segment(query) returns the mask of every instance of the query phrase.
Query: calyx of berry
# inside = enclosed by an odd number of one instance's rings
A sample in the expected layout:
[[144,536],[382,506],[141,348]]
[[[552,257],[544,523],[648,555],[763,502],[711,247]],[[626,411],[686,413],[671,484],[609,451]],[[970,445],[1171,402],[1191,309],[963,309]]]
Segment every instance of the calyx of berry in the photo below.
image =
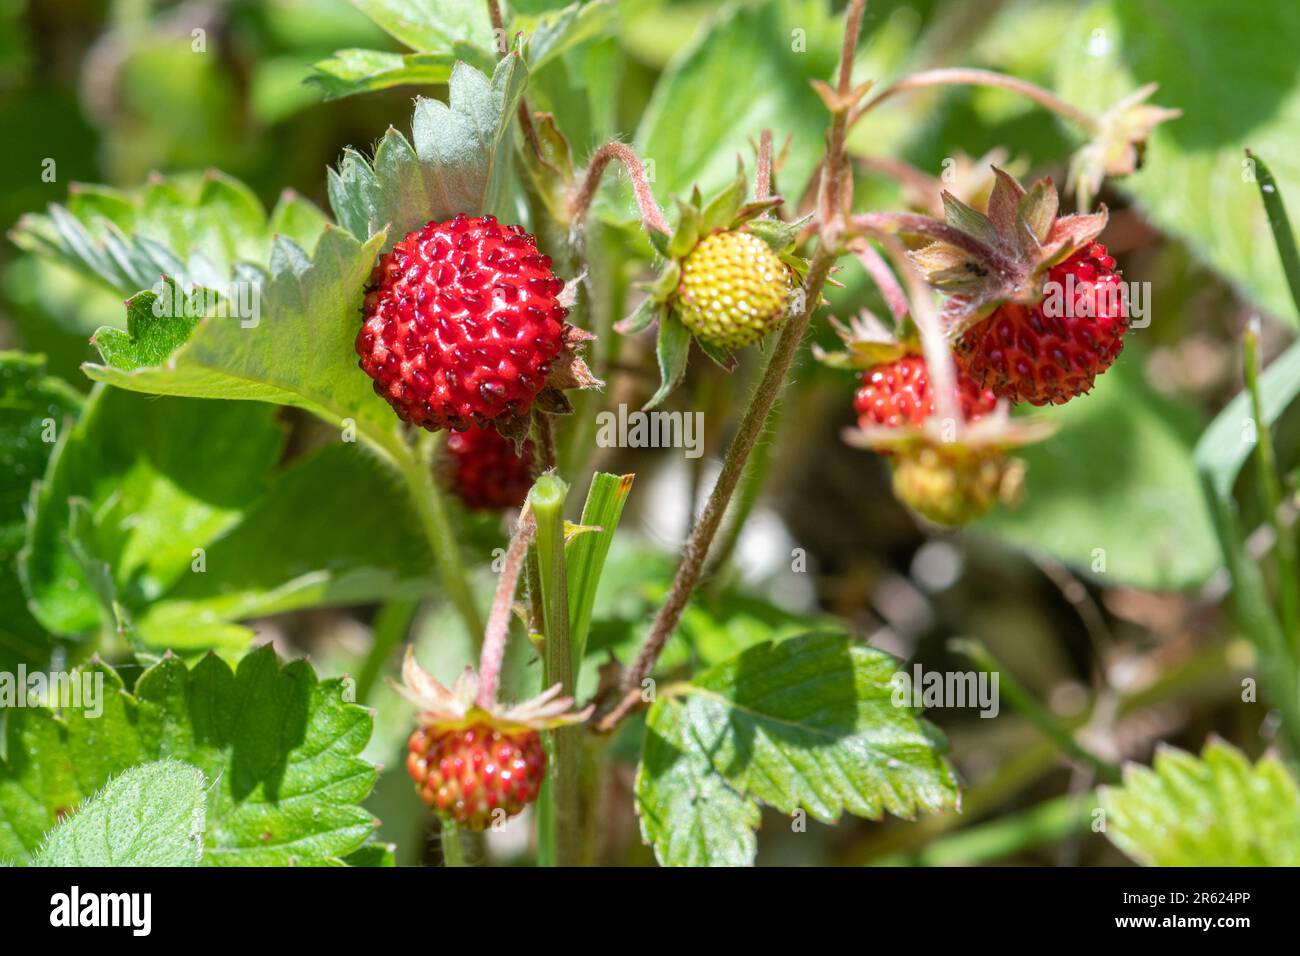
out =
[[1155,127],[1161,123],[1182,116],[1182,110],[1163,107],[1145,102],[1158,90],[1158,84],[1150,83],[1135,90],[1108,109],[1098,118],[1097,131],[1092,140],[1076,152],[1071,162],[1068,180],[1081,208],[1088,208],[1106,176],[1125,176],[1134,173],[1142,164],[1147,140]]
[[892,453],[926,445],[963,445],[973,449],[993,449],[1005,452],[1043,440],[1055,432],[1058,423],[1041,416],[1010,416],[1008,405],[1003,401],[994,411],[974,421],[961,425],[931,416],[919,425],[889,428],[870,426],[844,429],[842,439],[853,447]]
[[961,426],[930,417],[918,425],[895,427],[860,427],[843,431],[845,443],[890,456],[895,496],[932,523],[943,526],[957,526],[975,519],[997,504],[1014,505],[1022,493],[1025,468],[1023,462],[1009,454],[1014,449],[1043,439],[1055,431],[1055,423],[1039,417],[1010,417],[1004,401],[992,413]]
[[999,305],[1009,302],[1031,305],[1042,299],[1046,271],[1095,239],[1106,225],[1108,215],[1104,205],[1097,213],[1059,216],[1059,195],[1050,178],[1040,179],[1027,191],[1004,170],[994,168],[996,180],[989,199],[987,215],[946,192],[942,195],[948,224],[934,222],[932,227],[914,223],[902,229],[934,240],[910,255],[932,286],[948,295],[942,314],[948,338],[955,339]]
[[846,324],[831,316],[829,323],[845,347],[839,351],[829,351],[814,343],[812,349],[814,357],[831,368],[863,371],[894,361],[910,354],[919,354],[921,350],[918,338],[911,331],[898,338],[871,310],[863,309]]
[[[659,321],[658,356],[663,384],[646,407],[652,407],[665,399],[683,379],[691,340],[716,363],[729,372],[737,365],[733,350],[756,342],[783,323],[791,296],[807,271],[807,261],[794,254],[799,231],[806,220],[790,223],[770,214],[784,202],[780,196],[747,200],[750,188],[742,166],[733,182],[706,203],[696,187],[688,201],[678,200],[679,220],[671,235],[648,231],[653,247],[665,260],[657,278],[643,287],[648,294],[635,311],[615,327],[622,334],[636,333]],[[712,289],[720,298],[735,303],[735,313],[707,317],[707,321],[691,321],[693,308],[692,291],[698,287]],[[742,276],[747,288],[716,290],[717,284],[727,285],[735,278],[722,275],[721,266],[739,253],[765,261],[761,269]]]
[[449,689],[418,664],[412,650],[408,647],[402,669],[402,684],[392,683],[395,690],[418,707],[421,726],[438,730],[453,730],[483,725],[505,732],[551,729],[583,722],[591,715],[592,707],[574,712],[572,698],[559,696],[563,685],[557,683],[530,700],[507,705],[495,702],[485,707],[478,701],[480,685],[478,676],[472,667],[466,667]]

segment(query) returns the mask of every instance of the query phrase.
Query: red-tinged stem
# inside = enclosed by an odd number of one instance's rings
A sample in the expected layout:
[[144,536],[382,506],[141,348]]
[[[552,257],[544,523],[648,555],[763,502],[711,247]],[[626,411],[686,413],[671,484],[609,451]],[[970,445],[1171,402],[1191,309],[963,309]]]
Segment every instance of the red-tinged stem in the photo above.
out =
[[759,201],[768,199],[772,192],[772,135],[771,130],[766,128],[761,131],[755,180],[755,199]]
[[1061,99],[1046,89],[1020,79],[992,71],[973,68],[942,68],[922,72],[905,77],[884,90],[856,110],[850,117],[850,126],[875,107],[903,91],[926,87],[956,85],[974,85],[1001,88],[1021,94],[1079,126],[1090,135],[1097,133],[1099,123],[1092,115]]
[[850,224],[853,229],[872,234],[882,234],[905,233],[919,235],[955,246],[1008,275],[1014,274],[1015,270],[1012,264],[990,247],[971,236],[952,226],[922,214],[897,212],[873,212],[855,214],[850,217]]
[[[839,254],[838,238],[843,229],[845,212],[836,202],[844,193],[842,177],[850,171],[844,154],[847,108],[834,111],[827,137],[826,189],[830,200],[822,205],[834,221],[821,223],[821,239],[810,263],[804,284],[802,309],[787,322],[727,450],[721,470],[703,510],[688,536],[673,583],[632,666],[624,673],[619,701],[597,722],[598,730],[609,731],[642,701],[642,683],[648,678],[666,643],[675,630],[700,577],[712,543],[750,455],[769,418],[810,321],[820,302],[825,283]],[[851,0],[846,16],[846,28],[840,73],[841,92],[848,91],[857,37],[866,0]]]
[[479,689],[476,703],[480,708],[488,709],[494,704],[505,652],[516,587],[535,528],[535,523],[530,512],[525,507],[508,548],[485,631],[479,670]]
[[883,258],[869,242],[860,241],[853,244],[852,249],[862,265],[881,293],[895,320],[900,321],[907,315],[909,308],[907,296],[900,285],[897,278]]
[[838,91],[842,96],[848,94],[851,89],[852,72],[862,20],[865,12],[866,0],[855,0],[849,4],[845,17],[845,23],[839,68]]
[[812,261],[805,286],[805,308],[787,323],[727,451],[722,468],[701,514],[689,536],[672,585],[633,664],[624,675],[621,698],[614,708],[600,720],[599,729],[610,730],[640,702],[643,682],[650,674],[667,641],[675,631],[686,605],[698,582],[711,545],[749,456],[779,394],[822,291],[835,256],[821,246]]
[[954,423],[955,430],[959,434],[963,424],[956,384],[956,372],[952,356],[934,303],[932,291],[908,256],[905,248],[896,236],[881,233],[877,238],[885,248],[907,287],[913,321],[919,332],[927,370],[935,397],[934,417]]
[[631,148],[621,142],[610,142],[599,148],[592,156],[584,179],[570,203],[571,222],[578,224],[583,222],[594,198],[604,172],[611,161],[617,160],[623,164],[631,180],[636,201],[646,230],[653,229],[665,235],[672,234],[669,225],[653,194],[643,163]]

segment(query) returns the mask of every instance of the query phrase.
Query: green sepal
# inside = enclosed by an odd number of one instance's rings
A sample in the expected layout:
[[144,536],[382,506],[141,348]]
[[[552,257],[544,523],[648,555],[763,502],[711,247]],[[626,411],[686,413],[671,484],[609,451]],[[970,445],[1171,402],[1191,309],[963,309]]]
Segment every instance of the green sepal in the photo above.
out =
[[615,330],[620,334],[635,334],[648,328],[658,318],[663,310],[663,303],[652,295],[646,297],[634,311],[627,317],[615,324]]
[[690,332],[674,313],[668,312],[660,319],[656,351],[661,377],[661,386],[644,406],[643,410],[653,409],[663,402],[681,383],[686,371],[692,337]]
[[653,297],[660,302],[667,302],[675,293],[681,280],[681,268],[676,260],[670,260],[656,279],[651,283],[647,287]]
[[702,217],[697,205],[679,200],[676,200],[679,210],[679,223],[668,243],[667,255],[674,259],[682,259],[692,251],[704,233]]
[[758,218],[748,221],[746,225],[747,230],[767,243],[772,250],[779,254],[795,246],[799,232],[812,219],[810,214],[793,222],[787,222],[774,218]]
[[742,166],[738,171],[736,178],[723,190],[710,200],[701,213],[701,234],[707,234],[716,230],[734,228],[737,214],[741,209],[747,194],[748,186]]
[[656,229],[647,229],[646,232],[647,237],[656,253],[666,258],[670,258],[669,249],[670,237],[661,232]]
[[569,195],[575,178],[570,144],[558,127],[550,113],[538,113],[534,120],[535,139],[541,154],[532,148],[519,150],[524,168],[552,218],[561,223],[569,222]]
[[697,338],[696,343],[703,353],[719,366],[729,373],[737,367],[738,361],[732,352],[724,347],[713,344]]

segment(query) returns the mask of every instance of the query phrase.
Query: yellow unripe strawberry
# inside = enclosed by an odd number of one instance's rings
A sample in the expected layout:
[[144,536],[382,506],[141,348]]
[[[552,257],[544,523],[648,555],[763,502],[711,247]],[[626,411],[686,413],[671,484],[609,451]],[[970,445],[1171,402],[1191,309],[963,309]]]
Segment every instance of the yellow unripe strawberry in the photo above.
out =
[[687,328],[704,343],[733,350],[754,344],[780,325],[786,317],[791,293],[791,272],[763,239],[748,232],[733,230],[713,233],[703,238],[683,259],[678,290],[678,315]]
[[1009,458],[997,447],[973,447],[960,443],[929,443],[917,445],[899,453],[894,461],[893,490],[898,499],[935,524],[950,526],[964,525],[987,513],[997,501],[1015,497],[1023,480],[1023,466],[1018,460]]

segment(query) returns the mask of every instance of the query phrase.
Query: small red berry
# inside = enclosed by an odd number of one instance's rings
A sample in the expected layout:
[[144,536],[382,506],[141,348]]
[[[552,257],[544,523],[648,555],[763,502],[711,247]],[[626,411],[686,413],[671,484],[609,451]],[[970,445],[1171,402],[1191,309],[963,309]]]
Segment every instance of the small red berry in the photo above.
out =
[[495,822],[515,815],[537,799],[545,773],[546,753],[539,733],[531,728],[510,732],[481,723],[450,729],[440,729],[432,725],[415,729],[408,741],[407,769],[416,783],[420,798],[441,816],[471,830],[484,830]]
[[[854,405],[861,427],[877,426],[891,428],[906,426],[918,427],[933,413],[934,403],[926,366],[922,355],[907,355],[894,361],[879,365],[865,371],[854,399]],[[973,421],[992,411],[998,402],[992,391],[980,388],[974,381],[959,372],[958,379],[962,415],[966,421]]]
[[502,226],[491,216],[472,218],[460,214],[447,222],[431,222],[407,235],[377,262],[363,306],[364,323],[355,341],[361,367],[374,381],[375,391],[387,400],[403,420],[433,430],[445,428],[464,429],[525,415],[545,383],[552,363],[563,349],[566,309],[558,300],[565,283],[553,273],[550,258],[539,253],[535,238],[518,225]]
[[1059,404],[1090,390],[1097,374],[1105,371],[1118,357],[1127,325],[1122,283],[1114,261],[1102,244],[1093,242],[1049,270],[1044,299],[1031,307],[1008,302],[962,334],[954,351],[960,369],[973,380],[1003,398],[1036,405]]
[[471,508],[481,510],[496,510],[522,506],[532,483],[531,467],[535,448],[531,442],[525,442],[522,454],[516,452],[513,444],[491,428],[450,433],[446,442],[448,484],[455,494]]

